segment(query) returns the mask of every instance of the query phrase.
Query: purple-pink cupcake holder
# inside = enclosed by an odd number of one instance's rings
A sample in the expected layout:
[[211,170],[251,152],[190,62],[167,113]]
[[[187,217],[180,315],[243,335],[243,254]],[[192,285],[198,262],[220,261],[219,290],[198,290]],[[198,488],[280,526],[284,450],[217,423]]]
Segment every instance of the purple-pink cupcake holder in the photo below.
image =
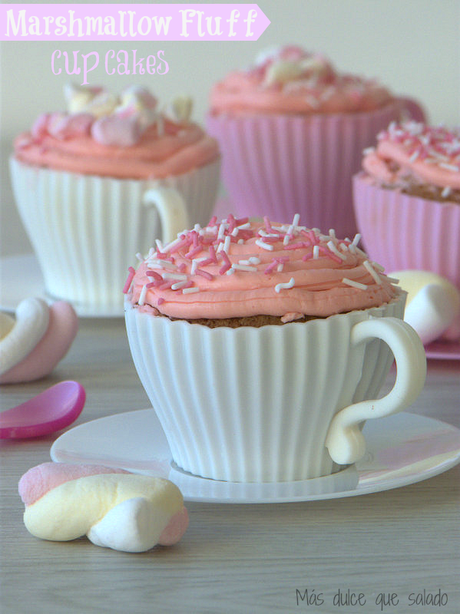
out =
[[387,127],[391,121],[400,119],[404,111],[421,120],[424,112],[414,101],[399,100],[377,111],[345,114],[313,114],[309,116],[265,115],[245,117],[215,116],[210,114],[207,119],[207,131],[219,141],[223,159],[222,177],[230,198],[232,210],[240,217],[268,215],[270,219],[286,222],[292,219],[295,213],[300,213],[303,224],[326,231],[333,227],[339,236],[352,238],[357,231],[353,209],[351,179],[361,168],[362,150],[375,143],[376,134]]

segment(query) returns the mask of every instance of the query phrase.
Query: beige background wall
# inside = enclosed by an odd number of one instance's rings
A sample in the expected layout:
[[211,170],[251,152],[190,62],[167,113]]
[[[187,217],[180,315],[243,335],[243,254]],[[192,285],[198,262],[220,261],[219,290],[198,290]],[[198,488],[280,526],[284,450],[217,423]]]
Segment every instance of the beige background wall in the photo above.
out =
[[[272,22],[258,42],[229,42],[107,43],[17,42],[1,43],[0,83],[1,87],[1,170],[0,197],[1,215],[0,254],[23,253],[31,250],[15,210],[8,180],[8,156],[11,150],[11,141],[17,133],[27,128],[41,111],[60,110],[63,106],[62,87],[70,79],[64,73],[57,77],[51,73],[51,54],[56,49],[71,51],[79,48],[83,54],[94,50],[103,55],[109,49],[137,49],[140,57],[163,49],[170,71],[165,75],[135,77],[134,82],[149,86],[162,101],[178,93],[190,93],[195,99],[194,117],[202,122],[206,111],[208,93],[212,83],[231,69],[248,65],[258,51],[270,45],[294,43],[328,55],[339,69],[378,78],[395,92],[413,96],[423,101],[433,122],[460,126],[460,0],[259,0],[258,4]],[[103,85],[115,92],[133,82],[130,76],[108,76],[101,64],[91,75],[90,83]]]

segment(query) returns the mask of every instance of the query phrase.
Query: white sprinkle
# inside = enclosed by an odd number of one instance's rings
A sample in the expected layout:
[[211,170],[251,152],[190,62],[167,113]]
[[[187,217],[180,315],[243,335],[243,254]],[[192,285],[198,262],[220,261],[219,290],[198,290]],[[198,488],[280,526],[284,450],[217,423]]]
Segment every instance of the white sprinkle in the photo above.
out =
[[216,251],[216,254],[220,253],[221,250],[222,252],[224,245],[224,243],[222,242],[220,242]]
[[275,286],[275,292],[279,293],[282,289],[289,289],[293,287],[295,283],[295,281],[293,277],[289,280],[289,282],[284,283],[280,283]]
[[318,259],[319,257],[319,247],[318,245],[314,245],[313,248],[313,259]]
[[382,280],[378,274],[373,268],[370,262],[370,261],[367,260],[363,262],[364,266],[375,280],[377,284],[382,284]]
[[348,285],[362,290],[366,290],[368,287],[366,284],[362,284],[362,283],[351,280],[347,278],[343,278],[341,282]]
[[284,264],[283,263],[279,263],[277,268],[277,272],[282,272],[284,268]]
[[142,289],[138,300],[138,304],[139,306],[143,306],[145,302],[145,298],[147,291],[147,287],[145,284]]
[[333,238],[334,239],[336,239],[336,234],[335,229],[329,229],[329,236]]
[[190,288],[185,288],[182,290],[182,294],[186,294],[195,293],[199,292],[201,290],[197,287],[188,287]]
[[194,228],[195,232],[199,233],[201,229],[200,223],[199,225],[198,223],[194,225]]
[[455,165],[449,164],[442,162],[438,164],[440,165],[439,166],[447,170],[449,170],[453,172],[460,172],[460,167]]
[[162,253],[163,251],[163,247],[162,242],[158,239],[155,240],[155,241],[157,248],[158,251]]
[[285,246],[289,244],[290,238],[291,238],[289,233],[287,233],[284,238],[283,241],[283,245]]
[[144,259],[141,253],[139,252],[137,253],[136,254],[136,258],[141,262],[145,261],[144,260]]
[[257,267],[252,266],[248,265],[240,264],[232,264],[232,269],[246,271],[253,272],[257,272]]
[[156,256],[156,252],[152,246],[149,250],[147,258],[148,259],[154,258]]
[[225,238],[224,242],[223,251],[224,251],[228,254],[230,246],[231,239],[230,235],[227,235]]
[[219,241],[223,239],[225,231],[225,226],[227,225],[223,222],[222,222],[219,227],[218,234],[217,238]]
[[384,272],[385,268],[381,265],[378,263],[374,261],[371,261],[371,263],[374,269],[377,269],[377,271]]
[[395,284],[399,284],[400,282],[400,280],[395,278],[389,277],[387,277],[387,280],[391,282],[389,283]]
[[235,227],[231,233],[231,236],[236,237],[238,235],[239,231],[238,227]]
[[251,225],[250,222],[249,222],[242,224],[236,227],[241,230],[245,229],[249,229]]
[[173,290],[177,290],[183,288],[184,285],[186,285],[187,281],[181,281],[172,285],[171,288]]
[[318,108],[320,105],[319,101],[312,95],[306,95],[305,97],[305,101],[314,109]]
[[347,244],[343,243],[340,243],[339,245],[339,249],[340,249],[345,252],[348,251],[348,247]]
[[252,264],[256,264],[254,265],[260,264],[261,260],[257,257],[250,257],[249,259],[249,263]]
[[161,259],[157,259],[159,260],[155,260],[149,265],[153,268],[163,268],[171,270],[175,270],[177,269],[177,265],[168,261],[166,261]]
[[244,239],[239,239],[237,243],[240,244],[244,244]]
[[375,148],[373,147],[367,147],[369,148],[365,148],[362,153],[364,154],[362,155],[368,155],[375,152]]
[[361,235],[362,234],[358,233],[356,234],[355,234],[354,238],[351,244],[352,245],[355,247],[356,246],[357,246],[361,239]]
[[228,269],[226,273],[227,275],[231,275],[235,273],[235,269],[233,268],[229,268],[231,269]]
[[441,195],[443,198],[447,198],[451,193],[452,192],[452,188],[448,186],[446,186],[442,191]]
[[178,238],[174,240],[162,248],[164,249],[160,250],[163,252],[161,253],[166,253],[170,251],[172,247],[179,243],[182,240],[179,236]]
[[167,272],[162,274],[162,278],[165,280],[169,279],[182,280],[187,280],[188,278],[189,277],[185,274],[175,273],[169,273]]
[[292,224],[293,227],[297,227],[300,219],[300,214],[298,213],[297,212],[294,216]]
[[258,234],[263,237],[274,237],[278,238],[280,234],[276,233],[269,233],[262,229],[259,229]]
[[208,226],[205,228],[206,232],[213,234],[215,234],[217,231],[217,225],[213,226]]
[[411,156],[410,155],[409,162],[413,163],[411,162],[414,162],[418,158],[420,154],[420,150],[415,150]]
[[328,242],[327,241],[327,246],[331,252],[332,252],[340,258],[340,259],[345,260],[346,260],[346,256],[339,251],[333,241],[332,240]]
[[198,266],[199,263],[202,262],[208,258],[203,257],[201,258],[193,259],[192,261],[191,270],[191,274],[194,275]]
[[260,239],[259,239],[255,241],[255,244],[264,249],[268,251],[273,251],[274,247],[273,245],[265,243]]

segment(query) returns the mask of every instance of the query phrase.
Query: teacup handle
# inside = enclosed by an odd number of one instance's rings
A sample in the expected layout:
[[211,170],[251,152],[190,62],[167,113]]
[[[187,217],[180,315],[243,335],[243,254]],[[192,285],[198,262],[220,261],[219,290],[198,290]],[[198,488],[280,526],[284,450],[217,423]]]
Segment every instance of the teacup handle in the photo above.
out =
[[155,187],[147,190],[143,196],[143,203],[147,206],[154,206],[159,214],[162,226],[162,243],[168,243],[176,239],[178,234],[189,227],[189,222],[187,210],[185,202],[182,196],[176,189],[169,187]]
[[427,122],[427,116],[426,112],[421,104],[417,101],[409,97],[398,97],[398,100],[401,106],[401,111],[402,119],[408,119],[405,116],[414,121],[423,123]]
[[402,411],[415,401],[424,386],[426,374],[426,357],[423,345],[418,335],[406,322],[394,317],[384,318],[374,318],[357,323],[351,330],[351,342],[354,346],[377,337],[387,343],[394,356],[397,369],[395,384],[390,392],[381,399],[362,401],[344,408],[333,418],[328,431],[325,444],[333,461],[341,465],[356,463],[364,454],[366,449],[365,440],[359,424],[368,419],[384,417]]

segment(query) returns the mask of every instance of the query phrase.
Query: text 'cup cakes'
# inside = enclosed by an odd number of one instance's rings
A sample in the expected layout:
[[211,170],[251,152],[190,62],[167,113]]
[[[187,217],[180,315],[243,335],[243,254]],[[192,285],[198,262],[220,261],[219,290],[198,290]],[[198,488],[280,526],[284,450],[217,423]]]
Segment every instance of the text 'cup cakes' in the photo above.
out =
[[[385,416],[402,410],[415,400],[423,386],[426,368],[425,352],[418,336],[402,319],[406,295],[357,246],[357,240],[339,240],[332,230],[328,235],[301,225],[297,214],[290,224],[273,223],[267,216],[261,223],[230,215],[219,223],[214,216],[207,226],[186,230],[160,251],[152,249],[136,270],[131,269],[125,287],[126,325],[131,351],[138,374],[168,439],[175,468],[201,477],[234,482],[286,482],[330,476],[355,463],[366,451],[360,427],[365,419]],[[398,367],[394,389],[382,399],[375,400],[392,362],[392,352]]]
[[145,89],[137,86],[129,87],[116,97],[101,88],[68,86],[65,91],[67,102],[67,111],[40,115],[30,130],[16,137],[10,166],[14,193],[21,218],[38,259],[49,295],[70,301],[77,307],[83,306],[123,313],[116,287],[124,281],[126,266],[136,249],[147,249],[154,236],[169,240],[191,219],[205,221],[212,213],[219,183],[220,157],[217,142],[190,120],[192,101],[185,97],[176,98],[170,105],[161,108],[156,98]]
[[[392,123],[377,136],[377,146],[365,150],[363,160],[363,171],[354,177],[354,203],[357,222],[366,248],[372,258],[383,264],[388,271],[418,270],[432,272],[447,280],[460,290],[460,130],[452,130],[442,126],[434,127],[415,122],[406,122],[401,124]],[[460,338],[460,318],[444,333],[447,338]]]
[[356,231],[352,202],[351,178],[360,168],[362,150],[373,142],[376,134],[405,111],[415,114],[418,120],[424,116],[419,106],[413,101],[396,97],[374,79],[339,73],[324,55],[310,53],[297,46],[275,48],[259,55],[254,65],[248,69],[231,72],[211,90],[207,126],[210,133],[219,140],[223,159],[223,179],[234,209],[238,215],[258,216],[266,214],[275,219],[291,219],[298,210],[307,226],[325,229],[334,227],[339,235],[353,237]]

